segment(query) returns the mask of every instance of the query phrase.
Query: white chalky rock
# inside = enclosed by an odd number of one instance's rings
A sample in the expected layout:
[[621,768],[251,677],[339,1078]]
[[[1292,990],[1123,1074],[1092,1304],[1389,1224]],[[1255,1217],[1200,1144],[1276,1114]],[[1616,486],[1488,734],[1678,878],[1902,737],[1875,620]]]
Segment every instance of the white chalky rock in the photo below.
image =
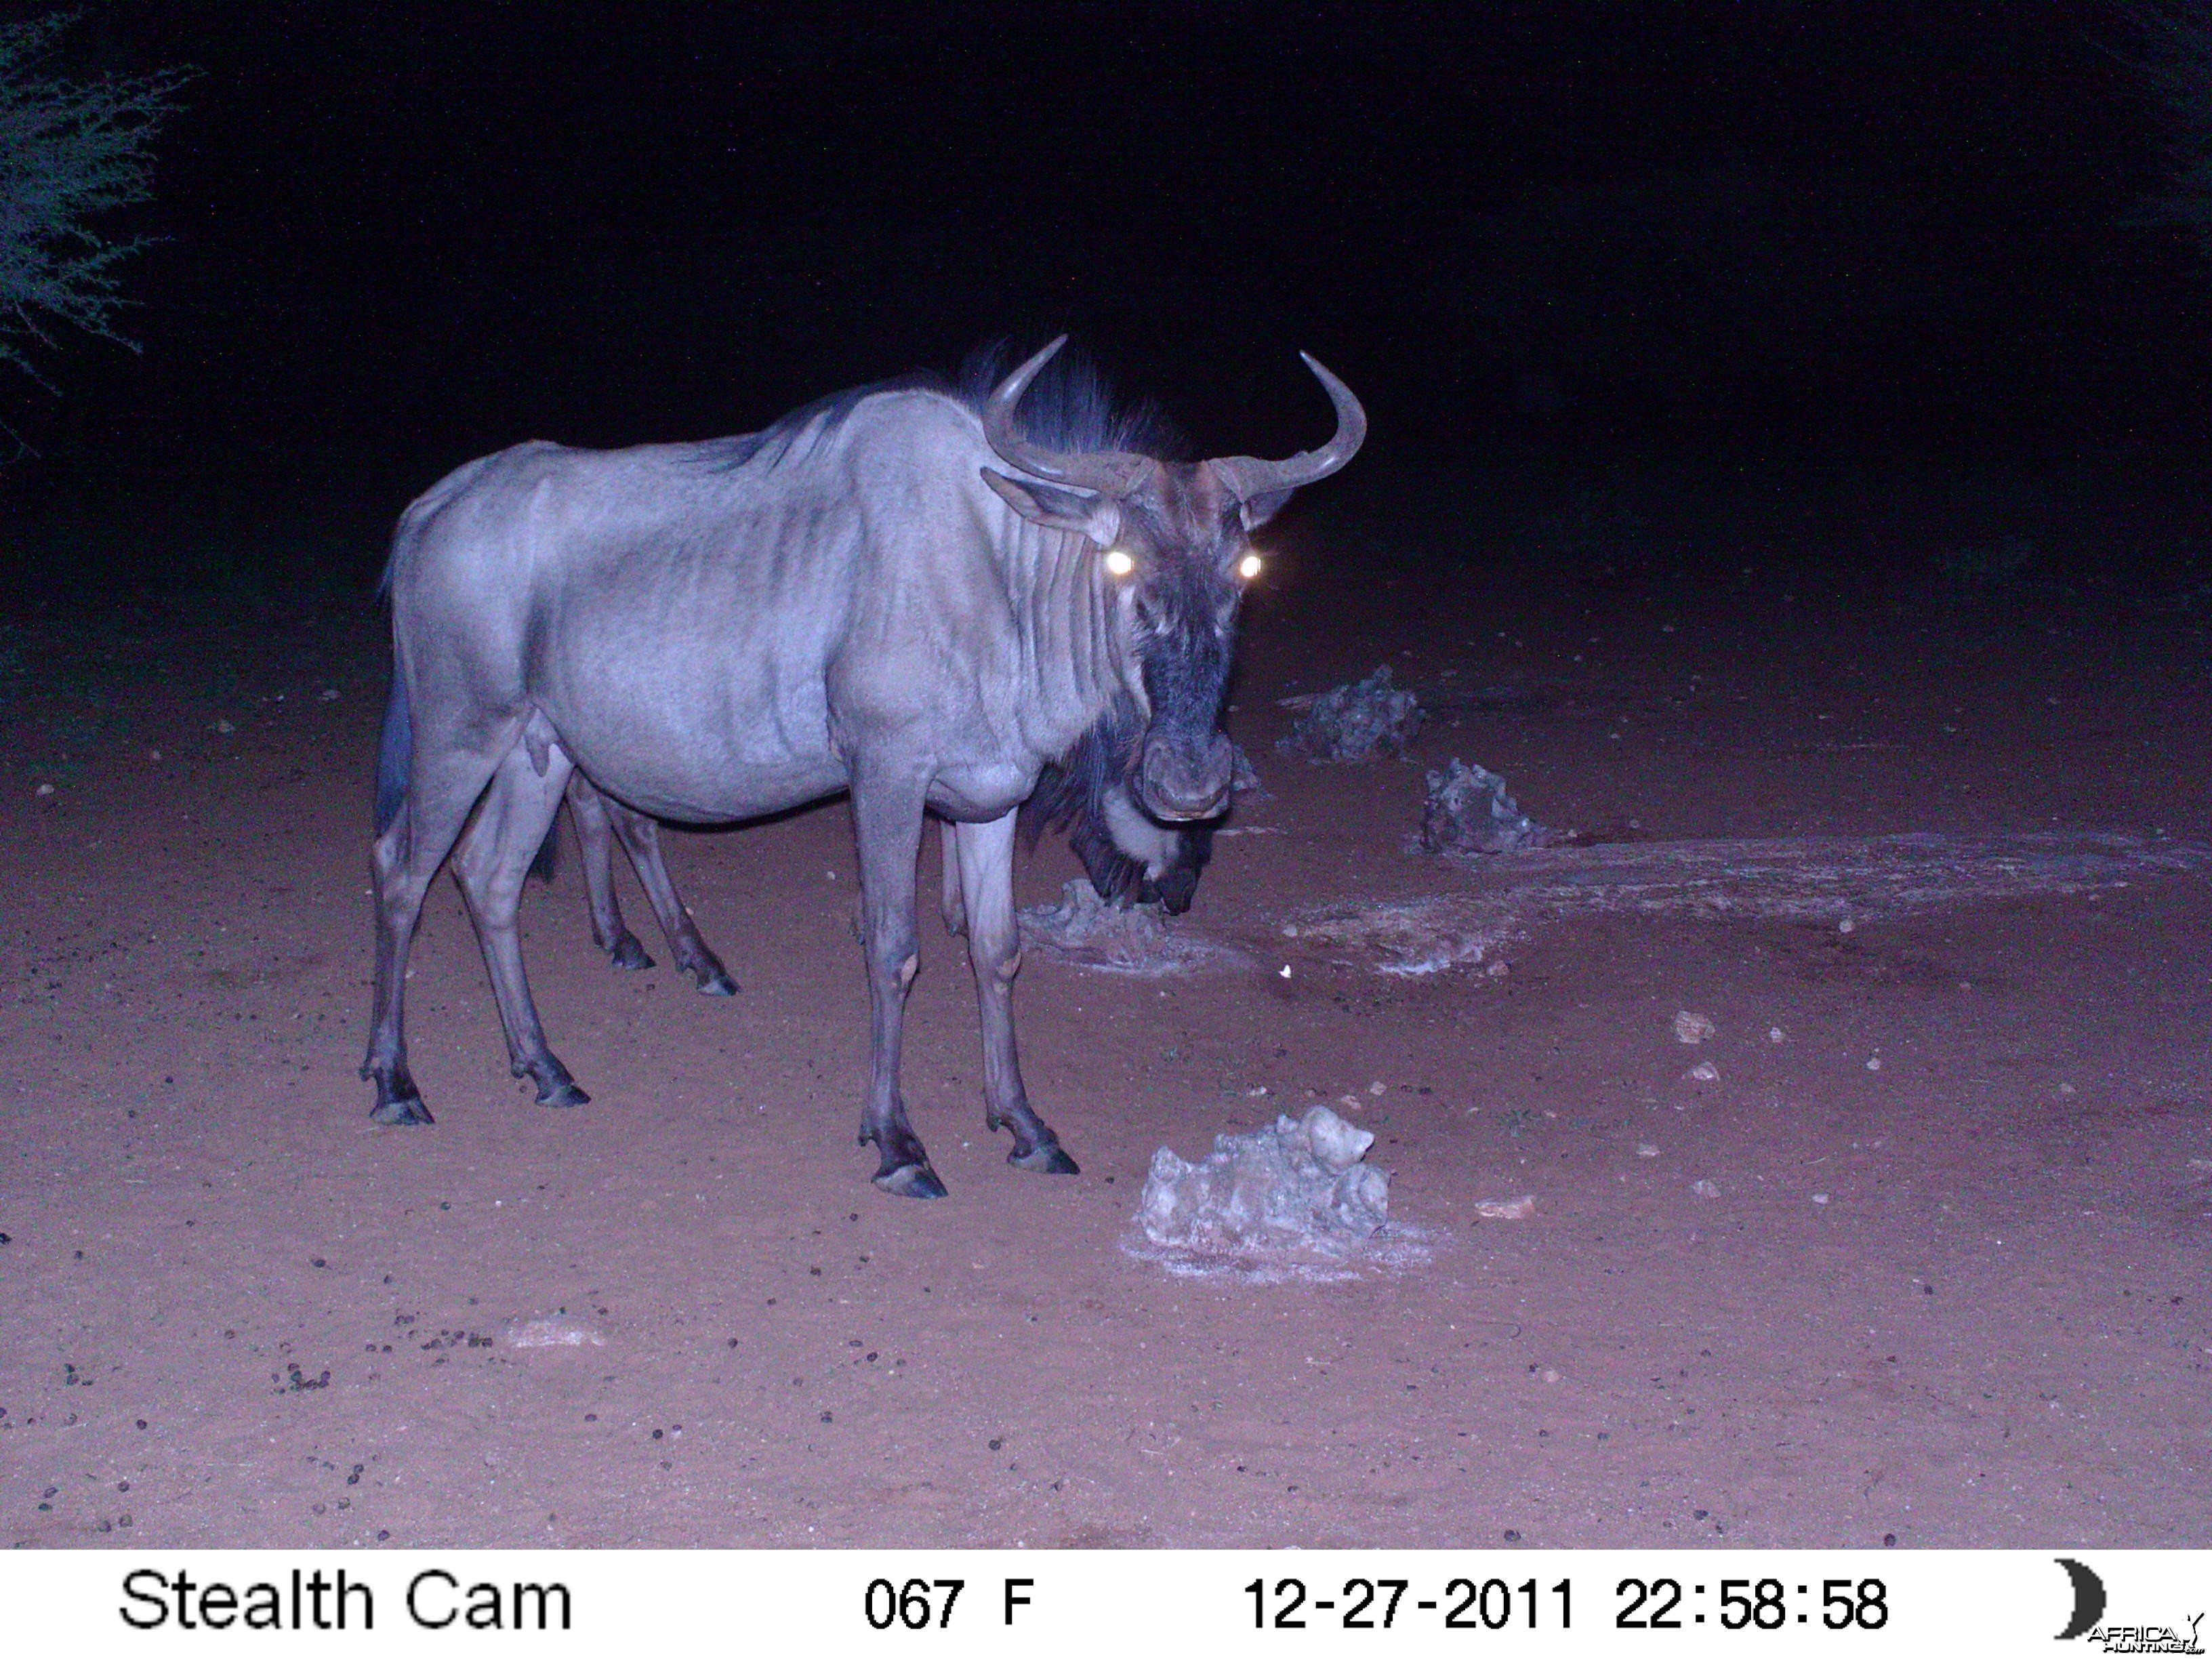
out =
[[1711,1040],[1717,1034],[1717,1024],[1709,1015],[1684,1010],[1674,1015],[1673,1028],[1677,1041],[1686,1045],[1695,1045]]
[[1282,1115],[1271,1128],[1217,1135],[1213,1152],[1198,1163],[1188,1163],[1166,1146],[1155,1152],[1137,1218],[1154,1244],[1201,1249],[1261,1248],[1355,1240],[1375,1235],[1387,1222],[1389,1175],[1361,1162],[1375,1135],[1346,1122],[1328,1107],[1316,1105],[1298,1120]]
[[1374,1133],[1352,1126],[1326,1108],[1315,1108],[1300,1127],[1317,1161],[1328,1170],[1340,1173],[1358,1163],[1375,1140]]

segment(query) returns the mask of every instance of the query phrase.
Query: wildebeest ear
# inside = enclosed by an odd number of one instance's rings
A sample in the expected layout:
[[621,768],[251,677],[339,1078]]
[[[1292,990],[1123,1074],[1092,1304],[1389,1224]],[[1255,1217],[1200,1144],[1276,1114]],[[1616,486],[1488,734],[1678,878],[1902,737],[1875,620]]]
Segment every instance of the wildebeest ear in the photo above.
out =
[[1294,491],[1291,489],[1260,493],[1242,503],[1243,523],[1247,531],[1257,529],[1273,517],[1290,499]]
[[1042,526],[1085,535],[1102,546],[1109,545],[1120,531],[1120,513],[1116,504],[1105,496],[1085,496],[1029,480],[1018,480],[985,468],[978,470],[987,484],[1023,517]]

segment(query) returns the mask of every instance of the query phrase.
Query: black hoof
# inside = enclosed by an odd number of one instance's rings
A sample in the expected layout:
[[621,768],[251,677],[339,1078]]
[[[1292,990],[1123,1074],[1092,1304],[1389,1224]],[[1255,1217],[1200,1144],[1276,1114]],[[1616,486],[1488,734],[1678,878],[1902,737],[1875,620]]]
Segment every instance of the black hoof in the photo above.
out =
[[904,1164],[894,1170],[879,1173],[872,1179],[878,1187],[891,1194],[918,1199],[936,1199],[948,1196],[947,1190],[933,1170],[926,1163]]
[[536,1103],[542,1106],[561,1108],[572,1108],[588,1103],[590,1097],[570,1079],[563,1079],[550,1085],[541,1085]]
[[1080,1174],[1079,1164],[1055,1142],[1044,1142],[1024,1152],[1018,1149],[1009,1153],[1007,1162],[1013,1167],[1039,1173],[1059,1175]]
[[434,1116],[419,1096],[380,1101],[370,1114],[373,1121],[387,1126],[427,1126],[434,1123]]
[[631,971],[647,969],[653,966],[653,961],[634,935],[624,933],[609,953],[616,968]]
[[702,994],[723,997],[733,997],[738,993],[738,987],[725,970],[717,970],[698,980],[697,989]]

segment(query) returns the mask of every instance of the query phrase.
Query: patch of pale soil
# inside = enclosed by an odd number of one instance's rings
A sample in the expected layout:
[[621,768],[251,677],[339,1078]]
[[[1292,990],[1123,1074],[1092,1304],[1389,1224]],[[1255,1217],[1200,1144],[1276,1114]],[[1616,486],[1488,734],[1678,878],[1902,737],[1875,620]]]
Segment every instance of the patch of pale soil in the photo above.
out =
[[1150,1237],[1140,1225],[1133,1225],[1121,1237],[1121,1249],[1132,1260],[1150,1264],[1172,1278],[1256,1286],[1293,1285],[1314,1286],[1348,1283],[1366,1278],[1393,1276],[1430,1266],[1448,1241],[1443,1230],[1401,1221],[1391,1223],[1357,1243],[1315,1240],[1268,1246],[1254,1243],[1184,1244],[1161,1242]]
[[1468,890],[1391,902],[1336,902],[1298,909],[1280,930],[1309,951],[1395,975],[1423,975],[1454,967],[1497,963],[1501,947],[1533,929],[1580,915],[1618,912],[1833,923],[1843,928],[1928,909],[2047,894],[2081,894],[2127,886],[2143,878],[2212,869],[2212,844],[2112,834],[2079,833],[1967,836],[1930,835],[1613,844],[1530,850],[1498,857],[1453,857],[1447,860],[1472,877]]
[[1067,881],[1057,904],[1026,906],[1017,914],[1024,951],[1099,972],[1139,978],[1158,978],[1240,965],[1245,958],[1231,946],[1206,938],[1195,929],[1163,917],[1159,905],[1114,906],[1102,900],[1086,880]]

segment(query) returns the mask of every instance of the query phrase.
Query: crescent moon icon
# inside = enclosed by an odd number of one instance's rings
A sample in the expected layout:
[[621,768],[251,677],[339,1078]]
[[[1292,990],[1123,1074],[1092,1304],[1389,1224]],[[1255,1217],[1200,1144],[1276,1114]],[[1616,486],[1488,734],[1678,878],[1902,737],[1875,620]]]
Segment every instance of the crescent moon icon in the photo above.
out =
[[2106,1602],[2106,1590],[2098,1574],[2084,1564],[2069,1558],[2057,1558],[2057,1563],[2068,1572],[2075,1602],[2070,1624],[2054,1639],[2067,1640],[2077,1638],[2094,1626],[2103,1616]]

